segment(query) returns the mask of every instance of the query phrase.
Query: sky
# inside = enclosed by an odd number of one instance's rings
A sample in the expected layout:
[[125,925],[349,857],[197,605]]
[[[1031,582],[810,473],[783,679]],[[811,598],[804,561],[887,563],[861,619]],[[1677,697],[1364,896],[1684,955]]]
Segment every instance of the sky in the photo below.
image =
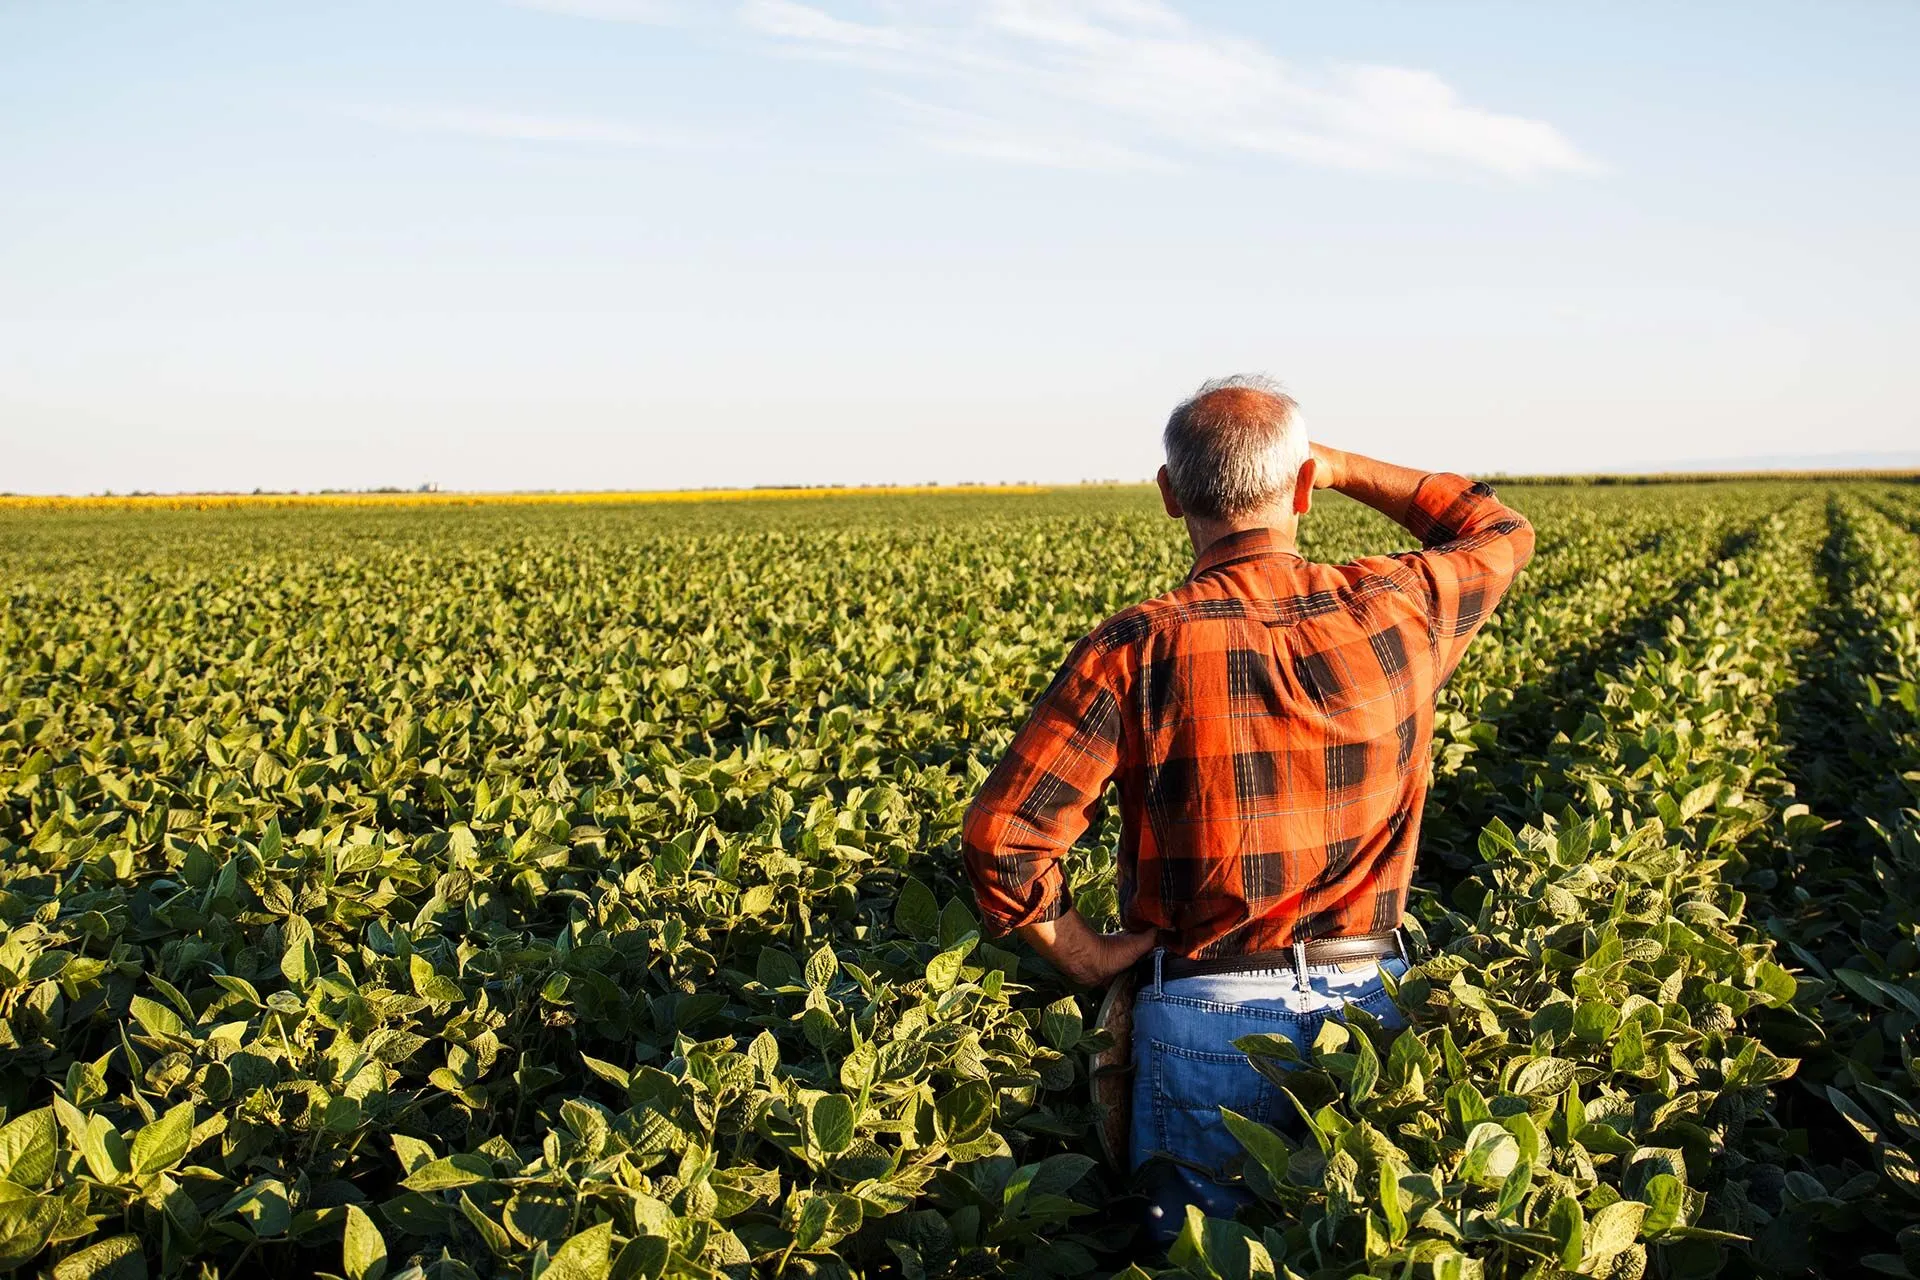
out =
[[1920,449],[1920,151],[1919,4],[1870,2],[1228,3],[1223,0],[344,0],[323,4],[0,0],[0,492],[407,487],[546,489],[1147,478],[1169,408],[1208,377],[1258,371],[1288,384],[1317,439],[1417,466],[1522,473]]

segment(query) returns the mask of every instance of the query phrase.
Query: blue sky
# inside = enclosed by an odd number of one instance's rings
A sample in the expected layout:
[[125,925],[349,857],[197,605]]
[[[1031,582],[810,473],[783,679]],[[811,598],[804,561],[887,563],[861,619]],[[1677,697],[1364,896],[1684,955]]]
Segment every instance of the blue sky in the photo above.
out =
[[1913,449],[1920,423],[1920,167],[1914,160],[1920,6],[1887,3],[1268,4],[1154,0],[388,0],[317,5],[7,0],[0,11],[0,491],[413,485],[549,488],[1146,477],[1169,406],[1207,376],[1262,370],[1296,390],[1316,436],[1416,464],[1485,471],[1607,468],[1703,458]]

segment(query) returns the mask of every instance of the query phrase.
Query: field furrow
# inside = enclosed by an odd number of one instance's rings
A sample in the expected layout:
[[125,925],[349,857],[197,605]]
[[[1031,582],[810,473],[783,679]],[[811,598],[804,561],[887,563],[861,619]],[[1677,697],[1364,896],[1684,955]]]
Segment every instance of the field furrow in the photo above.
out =
[[1804,1019],[1783,1028],[1782,1043],[1798,1034],[1807,1063],[1797,1113],[1812,1136],[1807,1173],[1829,1188],[1831,1222],[1855,1266],[1904,1275],[1901,1253],[1920,1242],[1907,1225],[1920,1201],[1920,1170],[1911,1153],[1920,1133],[1920,1078],[1913,1057],[1920,1017],[1920,850],[1920,658],[1920,543],[1879,504],[1836,496],[1828,503],[1829,532],[1820,556],[1823,584],[1816,608],[1817,641],[1802,654],[1784,725],[1790,772],[1817,820],[1765,896],[1770,928],[1808,973],[1799,1003]]

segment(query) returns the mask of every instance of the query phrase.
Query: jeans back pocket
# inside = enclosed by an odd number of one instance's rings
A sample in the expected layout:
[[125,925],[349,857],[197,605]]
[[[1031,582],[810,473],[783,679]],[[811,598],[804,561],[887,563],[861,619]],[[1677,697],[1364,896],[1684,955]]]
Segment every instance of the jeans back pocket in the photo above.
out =
[[1193,1049],[1155,1039],[1151,1043],[1151,1061],[1155,1148],[1185,1163],[1218,1172],[1243,1151],[1239,1143],[1226,1128],[1219,1109],[1225,1107],[1260,1123],[1272,1123],[1278,1095],[1273,1085],[1252,1066],[1245,1055],[1237,1051],[1218,1052]]

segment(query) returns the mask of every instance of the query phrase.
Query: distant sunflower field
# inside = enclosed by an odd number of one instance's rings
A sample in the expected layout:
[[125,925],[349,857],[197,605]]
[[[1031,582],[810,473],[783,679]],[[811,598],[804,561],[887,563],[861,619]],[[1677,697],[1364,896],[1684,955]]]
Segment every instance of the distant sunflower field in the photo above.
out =
[[[1145,488],[695,495],[544,495],[480,504],[458,494],[0,501],[0,1271],[56,1277],[880,1277],[1050,1276],[1563,1278],[1920,1274],[1920,492],[1905,484],[1811,482],[1504,488],[1539,528],[1541,552],[1441,697],[1414,925],[1422,960],[1397,987],[1408,1029],[1333,1018],[1306,1052],[1266,1037],[1239,1044],[1298,1104],[1286,1132],[1230,1117],[1258,1205],[1234,1223],[1194,1216],[1168,1255],[1145,1250],[1126,1179],[1096,1161],[1087,1080],[1093,1004],[1020,946],[981,936],[956,858],[963,808],[1071,644],[1104,616],[1180,581],[1189,549]],[[1309,516],[1306,551],[1330,560],[1404,545],[1404,534],[1337,499]],[[1117,813],[1107,810],[1072,854],[1070,884],[1084,913],[1113,925]]]

